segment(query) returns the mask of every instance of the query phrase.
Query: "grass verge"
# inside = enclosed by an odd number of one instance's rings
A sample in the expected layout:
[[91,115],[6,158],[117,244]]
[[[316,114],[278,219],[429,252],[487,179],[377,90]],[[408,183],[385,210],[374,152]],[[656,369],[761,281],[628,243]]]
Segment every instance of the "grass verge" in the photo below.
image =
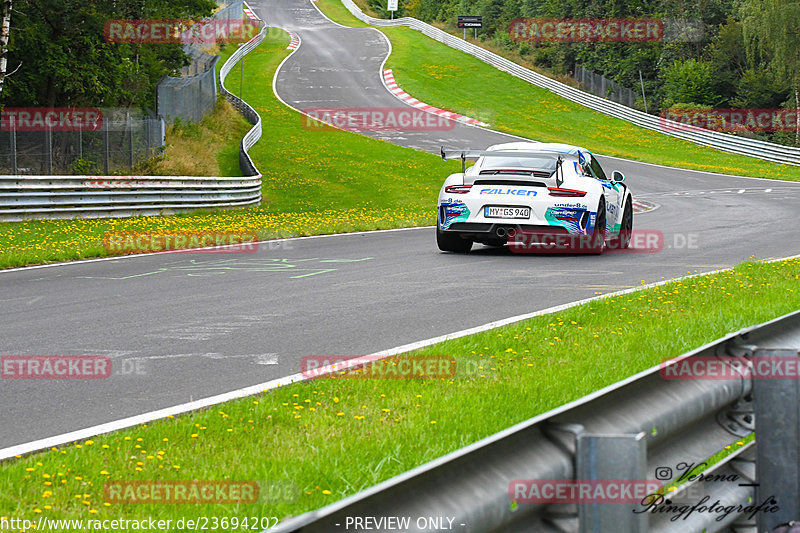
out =
[[[200,212],[184,215],[102,219],[42,220],[0,224],[0,268],[109,255],[103,247],[103,236],[107,233],[206,231],[256,232],[262,239],[435,224],[435,200],[443,176],[460,168],[458,161],[443,162],[436,156],[339,130],[307,129],[300,114],[289,109],[276,99],[271,90],[273,75],[279,63],[290,52],[286,49],[289,39],[285,32],[269,31],[266,41],[245,57],[243,97],[262,115],[263,137],[250,152],[263,177],[263,205],[249,209]],[[231,175],[238,174],[238,144],[242,136],[220,131],[227,126],[216,122],[216,113],[199,124],[174,129],[167,155],[159,165],[202,170],[202,166],[216,161],[219,169]],[[200,145],[210,144],[206,137],[227,139],[222,149],[214,155],[202,152]],[[219,112],[247,132],[247,123],[229,115],[224,105]]]
[[[392,52],[386,64],[386,68],[391,68],[400,87],[419,100],[431,105],[455,111],[490,124],[493,129],[545,142],[563,142],[585,147],[597,153],[651,163],[702,171],[800,181],[800,167],[776,164],[753,158],[732,154],[693,144],[598,113],[494,68],[474,57],[451,48],[406,27],[379,29],[392,41]],[[366,25],[349,13],[339,0],[319,0],[317,4],[331,19],[342,24],[356,26]]]
[[[771,319],[799,308],[800,258],[773,263],[746,263],[726,272],[674,281],[658,287],[601,299],[560,312],[425,348],[413,355],[454,357],[458,364],[479,361],[476,373],[451,379],[318,379],[199,411],[1,463],[0,473],[5,490],[0,495],[0,517],[39,518],[140,518],[173,519],[204,516],[288,516],[315,509],[622,379],[738,329]],[[296,486],[295,500],[247,505],[175,505],[110,503],[103,488],[110,481],[185,480],[219,480],[288,481]]]
[[242,138],[252,126],[245,120],[231,104],[220,97],[213,111],[197,123],[183,123],[178,121],[167,127],[165,151],[162,155],[151,159],[139,165],[134,171],[135,175],[174,176],[242,176],[238,161],[239,144]]

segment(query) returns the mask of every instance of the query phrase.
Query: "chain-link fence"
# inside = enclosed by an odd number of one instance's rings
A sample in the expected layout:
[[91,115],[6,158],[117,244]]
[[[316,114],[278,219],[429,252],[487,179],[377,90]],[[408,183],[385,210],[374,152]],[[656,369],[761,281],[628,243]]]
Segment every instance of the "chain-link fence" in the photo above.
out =
[[243,0],[234,0],[214,14],[211,18],[219,20],[241,20],[244,12]]
[[66,174],[107,174],[124,169],[130,169],[138,163],[161,152],[165,142],[165,124],[163,118],[152,116],[133,116],[127,111],[103,110],[102,125],[96,129],[57,131],[45,127],[35,131],[27,130],[21,131],[11,127],[3,127],[0,131],[0,174],[26,174],[43,175]]
[[[207,70],[197,75],[176,78],[165,76],[157,83],[157,111],[169,124],[178,118],[186,122],[198,122],[209,112],[214,108],[217,98],[217,85],[215,71],[215,66],[220,57],[202,54],[201,60],[203,64],[207,65]],[[210,60],[202,57],[209,56]],[[197,64],[193,63],[189,68]],[[195,71],[199,68],[194,66]]]
[[581,84],[583,89],[590,93],[633,108],[637,95],[633,90],[622,86],[613,81],[603,76],[576,64],[573,77]]
[[[213,109],[216,103],[218,87],[214,70],[219,57],[205,53],[200,45],[192,44],[186,44],[183,51],[189,56],[191,64],[181,70],[181,77],[172,77],[164,76],[157,84],[157,111],[169,124],[177,118],[189,122],[197,122]],[[243,0],[234,0],[214,14],[209,20],[228,20],[241,21],[244,15],[243,8]]]
[[[219,56],[206,54],[200,44],[185,44],[184,51],[189,55],[190,64],[182,69],[180,77],[163,77],[157,85],[157,116],[146,116],[127,109],[102,109],[101,127],[70,128],[68,132],[58,127],[48,128],[43,120],[36,128],[15,126],[14,120],[0,123],[0,175],[9,174],[53,175],[58,174],[108,174],[125,169],[130,170],[138,163],[160,153],[165,145],[165,125],[179,117],[185,121],[197,122],[216,106],[218,90],[215,69]],[[232,0],[209,19],[241,21],[244,15],[242,0]],[[31,114],[46,111],[31,109]]]

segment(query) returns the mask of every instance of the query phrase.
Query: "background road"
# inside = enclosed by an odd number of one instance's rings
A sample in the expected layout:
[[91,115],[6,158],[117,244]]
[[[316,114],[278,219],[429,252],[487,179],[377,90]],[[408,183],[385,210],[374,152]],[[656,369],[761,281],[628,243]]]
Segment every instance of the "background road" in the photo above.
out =
[[[614,253],[601,256],[518,255],[478,246],[467,256],[438,253],[432,228],[305,239],[263,244],[255,254],[165,254],[0,272],[0,355],[106,355],[112,358],[115,376],[99,380],[0,380],[0,447],[5,447],[217,394],[300,371],[299,360],[306,355],[354,355],[365,354],[567,302],[652,281],[731,266],[750,257],[767,258],[800,254],[800,235],[795,226],[800,207],[800,184],[740,178],[672,169],[601,157],[606,170],[620,169],[637,197],[659,203],[659,209],[635,217],[636,228],[662,231],[666,245],[660,253]],[[297,32],[303,46],[283,64],[277,79],[278,93],[294,107],[403,107],[380,82],[380,67],[389,47],[375,29],[344,29],[324,19],[309,2],[294,0],[257,0],[251,6],[267,23]],[[451,131],[383,134],[394,143],[438,152],[439,146],[480,148],[509,139],[504,135],[459,124]],[[692,249],[674,247],[689,238],[697,245]]]

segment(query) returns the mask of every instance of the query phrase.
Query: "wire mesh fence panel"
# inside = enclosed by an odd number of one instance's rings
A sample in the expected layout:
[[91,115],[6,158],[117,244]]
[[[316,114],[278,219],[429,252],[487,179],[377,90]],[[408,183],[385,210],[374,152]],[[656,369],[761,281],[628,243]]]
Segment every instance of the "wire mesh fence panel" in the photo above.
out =
[[636,92],[617,83],[599,74],[585,68],[580,65],[576,65],[573,77],[581,84],[586,91],[596,95],[633,108],[636,98]]
[[38,131],[19,131],[9,128],[0,129],[0,174],[12,175],[21,174],[39,175],[68,174],[88,174],[107,173],[130,169],[137,164],[159,153],[163,149],[165,128],[163,119],[159,117],[115,118],[110,112],[99,129],[56,131],[45,129]]
[[214,14],[211,18],[218,20],[240,20],[243,16],[243,0],[236,0],[231,2]]
[[[209,54],[204,51],[211,43],[188,43],[184,45],[184,51],[189,57],[191,63],[182,69],[180,78],[165,76],[157,83],[157,111],[169,124],[177,118],[187,122],[197,122],[215,107],[218,92],[215,69],[219,56]],[[242,0],[237,0],[228,4],[206,20],[217,21],[242,21],[244,14]]]
[[208,62],[207,70],[198,75],[177,78],[164,76],[157,85],[157,110],[167,123],[171,123],[177,118],[187,122],[197,122],[213,109],[216,103],[217,95],[217,88],[215,66],[220,56],[209,56],[213,59]]

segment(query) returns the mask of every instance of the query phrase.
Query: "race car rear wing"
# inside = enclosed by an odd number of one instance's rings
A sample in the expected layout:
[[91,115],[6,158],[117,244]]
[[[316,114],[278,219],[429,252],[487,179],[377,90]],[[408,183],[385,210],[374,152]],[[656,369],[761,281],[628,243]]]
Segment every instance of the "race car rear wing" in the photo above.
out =
[[441,156],[443,160],[454,159],[471,159],[485,156],[506,157],[536,158],[551,157],[556,160],[559,156],[563,159],[576,160],[581,160],[578,154],[550,151],[543,151],[529,152],[513,150],[505,151],[498,150],[494,151],[465,149],[464,150],[452,149],[447,149],[441,147]]
[[466,159],[476,159],[482,157],[505,157],[528,158],[536,158],[549,157],[556,160],[556,186],[560,187],[564,180],[563,175],[562,164],[564,160],[574,160],[580,162],[580,155],[574,154],[551,151],[525,152],[526,151],[503,151],[499,150],[495,151],[477,150],[465,149],[467,150],[452,150],[441,147],[440,153],[443,160],[454,159],[461,159],[462,163],[462,175],[465,171],[465,163]]

